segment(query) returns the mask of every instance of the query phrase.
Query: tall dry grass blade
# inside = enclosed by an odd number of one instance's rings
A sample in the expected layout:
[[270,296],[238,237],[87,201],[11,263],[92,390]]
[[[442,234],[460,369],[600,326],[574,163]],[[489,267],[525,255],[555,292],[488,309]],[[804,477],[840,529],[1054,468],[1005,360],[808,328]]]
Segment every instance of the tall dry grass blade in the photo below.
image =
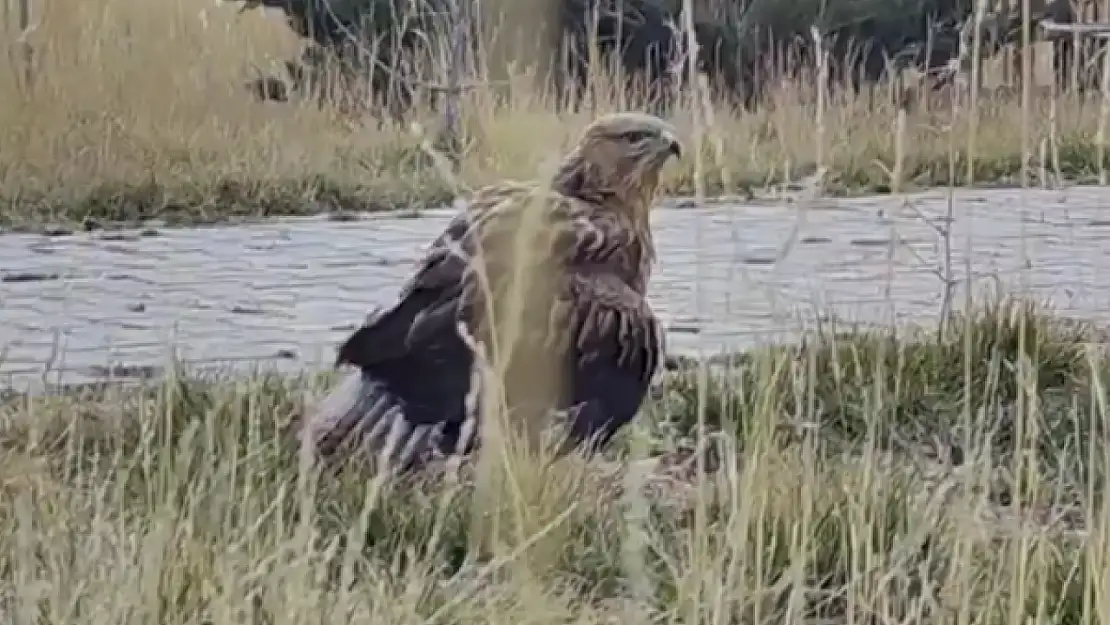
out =
[[1108,164],[1107,159],[1107,128],[1110,121],[1110,55],[1104,52],[1102,56],[1102,68],[1100,84],[1100,106],[1097,125],[1098,159],[1099,185],[1106,185],[1110,179],[1107,175]]
[[1030,0],[1021,0],[1022,19],[1021,24],[1022,31],[1021,42],[1022,47],[1021,64],[1021,160],[1019,176],[1020,183],[1023,188],[1027,188],[1030,184],[1028,178],[1032,152],[1030,132],[1031,114],[1031,94],[1035,79],[1032,63],[1034,52],[1032,45],[1033,41],[1031,5]]
[[[980,99],[980,92],[982,88],[982,43],[983,24],[986,13],[987,0],[975,0],[974,27],[970,37],[972,62],[971,69],[968,117],[969,123],[969,131],[967,135],[966,153],[967,165],[965,184],[971,185],[975,177],[974,165],[976,157]],[[951,184],[956,184],[954,179]]]
[[[550,465],[550,446],[544,446],[544,432],[536,414],[509,414],[509,393],[519,393],[523,388],[542,405],[550,404],[563,373],[547,354],[521,353],[522,337],[538,319],[535,313],[544,305],[534,298],[554,292],[555,269],[548,260],[554,244],[554,231],[546,226],[547,187],[541,184],[526,200],[509,249],[486,250],[480,244],[473,259],[484,305],[475,324],[480,338],[467,336],[465,327],[459,329],[475,353],[475,378],[478,382],[480,452],[475,469],[477,510],[485,511],[471,519],[471,552],[503,556],[530,540],[549,522],[549,514],[565,508],[565,501],[551,502],[551,498],[561,499],[567,493],[545,488],[544,468]],[[490,253],[511,270],[495,286],[485,270]],[[542,571],[558,549],[540,549],[536,562],[524,562],[525,570]],[[444,177],[459,187],[444,157],[435,158]],[[523,381],[513,370],[523,362],[529,363],[529,379]],[[538,173],[537,180],[548,180],[554,176],[554,162]],[[561,477],[572,481],[574,476],[565,474]]]
[[816,25],[810,27],[810,33],[817,56],[816,113],[816,133],[815,158],[818,169],[824,168],[825,164],[826,127],[825,129],[826,102],[828,97],[828,47],[824,35]]

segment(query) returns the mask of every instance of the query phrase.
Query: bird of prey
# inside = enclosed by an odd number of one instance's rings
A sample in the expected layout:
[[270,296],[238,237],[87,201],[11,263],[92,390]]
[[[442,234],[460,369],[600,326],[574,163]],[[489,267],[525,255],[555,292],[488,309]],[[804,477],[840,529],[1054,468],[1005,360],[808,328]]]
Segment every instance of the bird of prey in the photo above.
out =
[[657,198],[661,169],[671,157],[681,157],[681,146],[672,125],[648,114],[625,112],[601,117],[589,125],[550,181],[538,184],[506,183],[479,189],[430,247],[393,306],[371,317],[339,347],[336,364],[358,368],[316,408],[301,434],[319,456],[335,455],[341,443],[356,440],[393,471],[412,469],[433,456],[473,452],[478,425],[467,395],[474,390],[475,340],[490,350],[514,319],[518,330],[509,347],[502,346],[503,377],[499,392],[510,413],[539,410],[525,419],[561,413],[566,430],[558,456],[578,447],[590,454],[602,448],[639,410],[663,356],[663,332],[645,297],[655,253],[649,213]]

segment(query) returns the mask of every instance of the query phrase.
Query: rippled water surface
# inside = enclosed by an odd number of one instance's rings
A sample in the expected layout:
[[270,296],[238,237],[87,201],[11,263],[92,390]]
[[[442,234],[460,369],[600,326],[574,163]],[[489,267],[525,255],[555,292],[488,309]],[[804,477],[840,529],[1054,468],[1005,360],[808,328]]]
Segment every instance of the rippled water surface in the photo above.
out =
[[[355,221],[291,219],[244,226],[62,236],[0,235],[0,373],[6,385],[22,386],[43,380],[73,382],[106,374],[143,375],[166,362],[172,345],[179,357],[194,363],[273,362],[284,368],[317,367],[331,363],[335,346],[375,305],[389,305],[415,259],[452,213],[438,210],[417,219],[382,215]],[[700,208],[663,207],[654,216],[660,257],[652,285],[652,300],[669,325],[669,344],[674,351],[727,349],[787,338],[823,316],[877,324],[934,319],[941,303],[942,283],[936,274],[945,250],[934,226],[942,224],[948,209],[946,192],[937,191],[900,198],[883,197],[756,204],[715,204]],[[970,266],[977,288],[1000,282],[1050,300],[1063,311],[1090,317],[1105,317],[1110,301],[1110,188],[1078,187],[1062,190],[965,190],[955,193],[951,269],[963,281]]]

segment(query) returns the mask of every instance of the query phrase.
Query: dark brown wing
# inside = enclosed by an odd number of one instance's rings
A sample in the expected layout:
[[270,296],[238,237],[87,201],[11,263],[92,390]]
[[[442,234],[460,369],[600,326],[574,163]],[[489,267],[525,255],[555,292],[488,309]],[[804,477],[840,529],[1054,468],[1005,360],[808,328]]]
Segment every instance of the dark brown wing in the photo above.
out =
[[427,330],[419,327],[421,323],[444,323],[451,314],[458,311],[461,297],[466,286],[468,270],[474,251],[474,233],[478,215],[470,210],[465,210],[451,220],[442,234],[432,242],[413,275],[402,288],[395,305],[379,314],[356,331],[338,350],[336,365],[351,364],[365,369],[397,357],[401,353],[414,347],[412,338],[427,334]]
[[570,353],[573,370],[569,406],[571,413],[567,443],[570,447],[589,442],[592,449],[602,448],[619,429],[633,419],[648,394],[650,384],[664,353],[664,340],[660,326],[646,299],[614,274],[579,273],[570,278],[568,293],[570,300],[568,325],[574,341]]
[[384,385],[393,396],[400,398],[405,418],[413,423],[460,422],[464,419],[463,402],[469,388],[474,359],[471,349],[459,335],[459,322],[470,326],[478,288],[473,263],[479,242],[492,231],[507,231],[501,222],[506,222],[521,194],[531,191],[526,186],[489,187],[477,193],[468,207],[451,221],[443,233],[433,242],[412,278],[405,284],[395,305],[372,319],[352,334],[338,351],[336,365],[351,364]]

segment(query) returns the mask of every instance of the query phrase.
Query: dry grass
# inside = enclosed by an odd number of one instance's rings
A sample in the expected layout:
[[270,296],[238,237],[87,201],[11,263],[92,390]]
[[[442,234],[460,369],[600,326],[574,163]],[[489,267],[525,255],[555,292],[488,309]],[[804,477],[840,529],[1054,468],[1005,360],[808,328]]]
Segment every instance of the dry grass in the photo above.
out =
[[[624,489],[632,478],[567,459],[553,474],[518,469],[515,485],[528,493],[530,506],[484,496],[469,482],[428,482],[398,489],[377,483],[353,468],[336,478],[318,479],[301,465],[289,431],[319,379],[172,380],[146,392],[12,400],[0,405],[0,611],[8,622],[53,624],[434,623],[530,625],[626,623],[951,623],[1019,625],[1098,622],[1110,615],[1105,599],[1108,525],[1104,494],[1106,405],[1103,386],[1109,362],[1084,348],[1085,331],[1020,306],[993,309],[969,320],[955,337],[893,342],[879,335],[826,336],[809,351],[773,350],[754,353],[714,384],[708,396],[712,422],[734,434],[716,449],[721,469],[701,479],[648,475],[640,521]],[[642,420],[640,436],[660,450],[683,448],[693,421],[694,377],[678,373]],[[494,516],[503,524],[499,546],[485,542]],[[955,442],[934,444],[936,434],[955,435]],[[967,353],[968,369],[951,364]]]
[[[271,68],[294,54],[298,46],[284,25],[257,12],[236,15],[236,6],[130,0],[91,3],[62,0],[35,7],[43,13],[29,38],[36,55],[36,88],[18,97],[19,54],[0,56],[0,129],[0,184],[5,208],[0,223],[15,225],[86,217],[126,221],[155,217],[173,220],[210,221],[236,215],[288,214],[440,202],[451,194],[446,184],[432,172],[411,129],[357,122],[307,106],[258,103],[242,88],[256,67]],[[707,147],[706,183],[710,192],[780,180],[814,169],[815,117],[811,94],[794,84],[777,91],[775,107],[755,114],[738,114],[719,108],[712,119],[714,147]],[[560,152],[593,113],[558,118],[539,96],[519,95],[506,111],[493,112],[488,92],[475,91],[464,102],[466,125],[474,143],[463,160],[462,180],[472,186],[507,177],[532,178],[539,165]],[[827,115],[826,156],[836,184],[849,191],[882,191],[888,183],[884,168],[893,165],[894,106],[869,107],[863,98],[833,98]],[[1049,126],[1047,101],[1035,103],[1033,146],[1051,136],[1060,160],[1046,166],[1074,179],[1090,179],[1097,169],[1093,145],[1099,102],[1058,101],[1057,128]],[[957,115],[916,112],[908,120],[906,179],[924,185],[947,183],[949,138],[962,150],[970,127],[966,111]],[[975,132],[978,138],[977,179],[998,180],[1017,173],[1020,162],[1020,110],[1011,97],[982,103]],[[686,167],[670,170],[667,191],[680,194],[693,191],[693,171],[688,159]],[[418,110],[416,116],[430,132],[440,127],[437,114]],[[680,115],[679,125],[691,130],[689,115]]]
[[[638,478],[634,467],[613,472],[569,460],[548,473],[522,462],[500,473],[503,483],[431,481],[394,489],[351,469],[322,480],[301,462],[290,432],[315,381],[263,377],[229,380],[174,379],[143,393],[7,399],[0,407],[0,618],[19,623],[165,624],[424,623],[532,625],[626,623],[951,623],[1015,625],[1099,622],[1110,617],[1105,591],[1110,520],[1105,497],[1107,359],[1090,345],[1099,337],[1019,305],[993,308],[940,336],[843,335],[819,337],[805,349],[769,349],[749,354],[722,376],[674,375],[632,435],[642,448],[682,449],[699,422],[724,431],[713,475]],[[17,199],[8,222],[78,217],[215,219],[231,213],[304,212],[320,197],[354,205],[419,200],[453,191],[420,157],[411,134],[351,125],[314,111],[258,106],[239,91],[249,61],[290,46],[257,16],[231,30],[231,10],[214,11],[202,27],[195,6],[121,2],[106,6],[54,2],[35,36],[42,52],[39,87],[30,99],[2,101],[4,190]],[[672,191],[784,176],[784,169],[814,166],[815,117],[805,95],[787,88],[773,111],[739,118],[716,112],[702,158],[669,175]],[[523,98],[502,115],[475,101],[466,106],[477,144],[462,165],[468,185],[506,177],[533,177],[587,119],[555,119],[541,103]],[[906,176],[933,183],[949,175],[950,149],[977,135],[976,177],[998,179],[1021,163],[1020,110],[987,102],[972,122],[916,114],[909,120]],[[894,160],[894,111],[834,100],[825,119],[827,164],[847,187],[881,187]],[[1061,171],[1077,177],[1098,173],[1091,146],[1098,106],[1059,101],[1056,130],[1036,123],[1034,137],[1057,136]]]

